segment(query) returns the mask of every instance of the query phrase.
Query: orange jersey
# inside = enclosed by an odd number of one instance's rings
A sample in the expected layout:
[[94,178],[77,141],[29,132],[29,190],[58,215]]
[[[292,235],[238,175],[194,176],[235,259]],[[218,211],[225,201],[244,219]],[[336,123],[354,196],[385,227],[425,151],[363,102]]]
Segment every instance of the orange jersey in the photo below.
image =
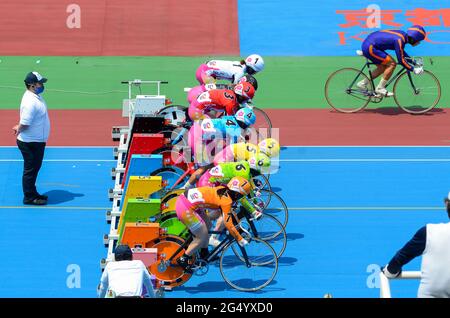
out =
[[223,186],[219,186],[217,187],[202,187],[186,190],[183,194],[189,203],[190,203],[189,210],[193,212],[199,208],[221,209],[224,222],[226,227],[232,236],[239,242],[243,238],[236,227],[239,221],[232,209],[233,200],[228,195]]
[[239,104],[237,101],[235,93],[231,90],[223,89],[214,89],[207,92],[203,93],[199,96],[198,101],[200,104],[199,108],[205,108],[210,107],[218,110],[225,111],[227,115],[233,115],[236,111]]

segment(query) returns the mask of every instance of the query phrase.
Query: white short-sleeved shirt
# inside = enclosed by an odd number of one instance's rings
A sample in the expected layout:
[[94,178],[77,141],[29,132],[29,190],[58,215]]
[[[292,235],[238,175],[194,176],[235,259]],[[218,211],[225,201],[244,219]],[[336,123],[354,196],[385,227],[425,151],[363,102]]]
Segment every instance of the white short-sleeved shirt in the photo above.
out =
[[105,268],[101,278],[101,285],[99,293],[99,297],[104,298],[108,290],[110,290],[114,292],[116,296],[141,296],[143,292],[143,287],[144,285],[150,297],[155,297],[150,274],[142,261],[138,260],[134,260],[130,261],[117,261],[108,263]]
[[23,142],[47,142],[50,131],[50,122],[46,103],[42,96],[38,95],[28,90],[23,95],[20,107],[20,124],[29,126],[28,128],[20,132],[17,139]]

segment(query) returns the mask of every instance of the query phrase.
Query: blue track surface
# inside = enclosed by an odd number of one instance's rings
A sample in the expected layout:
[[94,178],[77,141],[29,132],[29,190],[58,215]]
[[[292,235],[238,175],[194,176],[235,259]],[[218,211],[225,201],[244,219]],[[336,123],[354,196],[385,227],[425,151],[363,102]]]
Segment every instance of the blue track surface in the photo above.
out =
[[[385,264],[402,245],[425,223],[448,222],[441,200],[448,190],[448,176],[450,172],[450,147],[297,147],[283,149],[279,172],[271,177],[271,183],[290,207],[290,217],[287,229],[289,240],[286,252],[280,259],[279,271],[274,282],[259,293],[245,294],[229,288],[222,279],[218,267],[212,265],[207,276],[192,278],[188,283],[165,296],[167,297],[322,297],[327,292],[336,297],[378,297],[377,281],[370,264]],[[93,297],[101,274],[99,260],[107,255],[102,243],[102,235],[110,230],[105,220],[105,211],[112,206],[107,197],[107,189],[113,185],[110,175],[111,168],[115,166],[111,148],[50,148],[46,150],[45,161],[38,180],[38,190],[50,196],[48,207],[30,208],[22,206],[21,186],[22,160],[17,148],[0,148],[0,225],[0,248],[3,254],[0,270],[3,279],[0,285],[0,297]],[[415,297],[418,281],[395,281],[392,285],[393,297]],[[73,263],[81,268],[81,288],[67,288],[66,281],[69,276],[67,269]],[[419,270],[421,260],[416,260],[406,266],[405,270]]]

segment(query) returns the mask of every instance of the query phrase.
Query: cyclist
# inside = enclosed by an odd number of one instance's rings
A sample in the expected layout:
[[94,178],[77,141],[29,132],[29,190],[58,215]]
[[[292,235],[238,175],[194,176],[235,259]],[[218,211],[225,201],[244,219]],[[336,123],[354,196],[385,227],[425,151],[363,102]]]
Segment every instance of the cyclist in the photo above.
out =
[[189,129],[188,143],[191,149],[195,162],[199,167],[182,188],[188,189],[193,186],[201,175],[209,168],[212,163],[213,157],[209,154],[215,153],[217,149],[222,149],[231,143],[236,143],[245,138],[246,129],[255,123],[256,117],[253,111],[249,108],[242,108],[233,116],[225,116],[215,119],[205,119],[201,121],[194,122],[193,126]]
[[[191,265],[194,253],[200,249],[199,258],[206,258],[208,253],[208,240],[209,236],[208,232],[211,225],[211,220],[217,219],[221,214],[224,220],[226,228],[241,246],[248,244],[248,241],[243,238],[238,225],[239,221],[232,208],[233,203],[239,200],[244,196],[248,195],[252,189],[250,182],[241,177],[235,177],[230,180],[226,187],[222,186],[216,187],[204,187],[189,189],[179,196],[176,202],[176,212],[179,219],[190,231],[193,235],[193,241],[190,243],[185,252],[176,262],[188,272],[192,272]],[[208,211],[206,209],[213,209]]]
[[207,117],[220,117],[224,112],[228,115],[233,115],[239,107],[239,105],[250,101],[254,97],[255,91],[254,87],[249,82],[244,82],[234,86],[233,90],[225,89],[214,89],[203,93],[198,96],[197,99],[193,100],[188,109],[188,114],[191,120],[195,121]]
[[[388,92],[385,87],[388,81],[391,77],[396,67],[396,63],[386,50],[395,50],[398,62],[405,67],[408,71],[412,71],[418,75],[423,74],[423,68],[420,66],[415,66],[406,60],[409,56],[404,50],[405,44],[417,45],[426,38],[426,33],[423,27],[419,25],[414,25],[405,32],[398,30],[382,30],[371,33],[362,44],[363,55],[378,66],[372,73],[373,80],[382,74],[384,74],[375,90],[376,93],[385,96],[393,96],[393,92]],[[365,79],[357,83],[357,86],[362,89],[366,89],[369,83],[366,77]]]
[[217,80],[228,80],[235,84],[246,74],[253,75],[263,70],[264,68],[264,60],[259,54],[253,54],[248,56],[245,60],[237,61],[212,60],[200,65],[196,72],[196,78],[200,84],[214,83]]
[[[190,105],[201,93],[215,89],[226,89],[233,90],[233,89],[236,84],[218,84],[211,83],[207,84],[204,84],[191,88],[189,92],[188,91],[187,99]],[[249,83],[254,87],[255,91],[258,89],[258,84],[256,78],[251,75],[246,75],[240,78],[237,84],[245,82]]]
[[230,145],[215,155],[214,160],[214,165],[224,162],[228,162],[246,160],[253,157],[260,152],[265,154],[271,158],[279,156],[280,146],[277,140],[273,138],[268,138],[263,140],[257,145],[252,144],[250,143],[242,142]]
[[[253,157],[248,161],[221,163],[210,169],[202,175],[197,184],[198,187],[203,187],[207,186],[212,187],[222,185],[228,183],[233,178],[238,176],[243,178],[251,183],[253,190],[255,186],[252,180],[254,176],[260,175],[261,171],[270,167],[270,158],[261,153],[257,157]],[[247,197],[243,197],[239,202],[243,208],[253,216],[257,220],[262,216],[262,212],[254,205],[250,203]],[[210,236],[209,245],[217,246],[221,242],[218,240],[219,234],[214,234]],[[214,230],[217,231],[221,231],[224,227],[222,217],[219,217]],[[252,192],[249,196],[253,196]]]

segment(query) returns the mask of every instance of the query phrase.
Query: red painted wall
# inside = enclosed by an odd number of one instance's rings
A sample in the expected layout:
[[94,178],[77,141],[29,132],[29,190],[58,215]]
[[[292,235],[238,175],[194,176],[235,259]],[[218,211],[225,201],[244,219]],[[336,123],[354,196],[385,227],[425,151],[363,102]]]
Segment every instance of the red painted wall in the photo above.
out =
[[[237,11],[237,0],[0,0],[0,55],[72,55],[76,56],[93,55],[175,56],[214,55],[239,55],[239,41]],[[76,4],[80,7],[81,28],[69,28],[66,23],[70,15],[67,11],[69,4]]]

